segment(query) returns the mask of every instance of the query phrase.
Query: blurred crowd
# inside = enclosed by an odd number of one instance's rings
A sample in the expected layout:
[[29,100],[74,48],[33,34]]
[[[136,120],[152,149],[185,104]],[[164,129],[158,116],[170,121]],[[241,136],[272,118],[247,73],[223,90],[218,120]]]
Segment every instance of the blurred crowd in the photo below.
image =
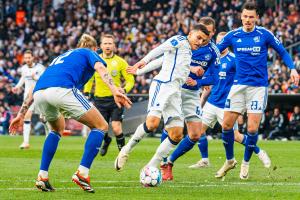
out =
[[[83,32],[91,33],[98,41],[103,33],[113,33],[117,39],[117,54],[125,58],[129,64],[133,64],[153,48],[168,38],[176,34],[186,34],[191,26],[196,23],[203,16],[211,16],[217,21],[217,33],[221,31],[229,31],[241,25],[239,11],[244,1],[236,0],[227,1],[221,0],[115,0],[26,0],[1,0],[0,6],[0,103],[6,110],[10,107],[21,104],[23,96],[12,94],[11,89],[13,85],[17,83],[20,76],[20,67],[23,61],[23,52],[27,49],[32,50],[37,62],[47,66],[53,58],[65,51],[76,46],[76,42]],[[264,0],[266,1],[257,1],[260,9],[260,19],[258,24],[270,29],[282,42],[286,48],[300,41],[300,20],[299,7],[294,0],[286,0],[277,5],[274,1]],[[299,88],[293,86],[289,80],[289,71],[283,64],[278,55],[269,49],[268,63],[270,88],[268,93],[286,93],[291,94],[300,93]],[[135,85],[131,93],[136,94],[147,94],[151,80],[157,71],[141,76],[137,76]],[[292,55],[296,67],[300,71],[300,45],[295,45],[288,50]],[[147,97],[135,97],[132,101],[139,101],[147,99]]]

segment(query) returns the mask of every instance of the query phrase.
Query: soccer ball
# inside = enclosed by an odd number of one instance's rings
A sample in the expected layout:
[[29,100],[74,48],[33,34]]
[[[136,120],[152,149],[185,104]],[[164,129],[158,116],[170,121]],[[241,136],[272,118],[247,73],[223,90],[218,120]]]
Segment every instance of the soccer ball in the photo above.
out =
[[162,177],[161,173],[159,169],[155,167],[151,167],[147,166],[141,170],[140,177],[140,183],[145,187],[155,187],[160,185],[162,181]]

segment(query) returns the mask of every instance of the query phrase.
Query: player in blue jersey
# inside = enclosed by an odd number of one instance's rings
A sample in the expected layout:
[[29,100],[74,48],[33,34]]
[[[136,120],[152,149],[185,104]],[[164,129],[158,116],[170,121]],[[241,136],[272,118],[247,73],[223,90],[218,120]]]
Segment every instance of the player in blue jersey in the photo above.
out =
[[[220,57],[220,53],[215,44],[211,40],[213,36],[215,32],[215,21],[210,17],[202,17],[198,22],[204,24],[210,33],[209,37],[210,41],[208,42],[198,49],[192,52],[192,61],[191,66],[196,68],[201,67],[205,72],[204,76],[191,72],[186,83],[182,88],[182,108],[184,115],[185,123],[187,127],[187,134],[179,144],[175,150],[164,164],[161,165],[163,180],[173,180],[172,168],[175,161],[186,152],[193,148],[194,144],[198,141],[201,135],[200,130],[202,125],[201,120],[200,90],[199,89],[203,86],[212,85],[216,83],[218,79],[219,61]],[[164,130],[162,134],[161,140],[162,142],[168,133]]]
[[[207,139],[205,133],[208,127],[213,128],[217,121],[222,124],[224,114],[224,110],[225,102],[227,98],[228,94],[233,83],[236,70],[235,63],[235,55],[226,48],[221,54],[220,62],[221,62],[219,74],[219,80],[217,84],[212,87],[210,95],[202,111],[202,120],[201,137],[198,142],[198,146],[201,153],[202,159],[198,162],[189,168],[200,168],[209,166],[208,151],[208,144]],[[266,168],[270,168],[271,162],[266,152],[263,150],[261,150],[257,145],[254,150],[254,151],[258,156],[263,163]],[[245,145],[247,139],[247,135],[240,134],[235,123],[234,131],[235,141]],[[217,36],[216,42],[219,43],[226,33],[227,32],[220,32]]]
[[94,159],[98,153],[104,136],[104,132],[108,130],[108,125],[98,110],[84,97],[80,91],[86,82],[91,78],[96,70],[104,82],[108,85],[114,96],[114,100],[119,106],[123,105],[129,107],[131,103],[128,98],[118,91],[105,67],[106,63],[96,54],[97,44],[95,39],[91,35],[83,34],[79,41],[76,49],[70,50],[54,59],[46,70],[37,82],[33,92],[31,91],[24,102],[17,116],[12,122],[10,126],[10,132],[15,133],[17,129],[22,123],[24,115],[34,100],[35,104],[40,112],[51,125],[51,130],[45,141],[42,154],[40,169],[36,183],[36,187],[43,191],[55,191],[49,182],[48,177],[48,170],[57,148],[60,139],[65,127],[65,122],[64,117],[69,117],[75,119],[80,122],[89,127],[91,131],[86,141],[84,149],[84,153],[77,171],[72,177],[73,182],[80,186],[84,191],[91,192],[95,192],[90,184],[89,170]]
[[249,175],[249,162],[252,155],[258,139],[257,133],[262,115],[266,107],[268,91],[267,88],[268,84],[267,57],[268,47],[270,46],[278,52],[280,56],[291,71],[291,79],[295,86],[298,86],[299,76],[293,64],[291,57],[280,42],[271,32],[264,28],[255,25],[258,18],[256,3],[248,2],[243,5],[241,15],[242,27],[229,32],[218,45],[219,50],[222,51],[228,47],[231,46],[235,55],[236,71],[235,79],[226,101],[225,108],[224,119],[222,125],[222,137],[226,153],[226,161],[216,175],[219,178],[225,176],[227,172],[235,166],[235,162],[233,149],[234,141],[234,136],[233,127],[239,115],[246,110],[248,115],[247,132],[248,138],[245,146],[244,159],[241,165],[240,179],[248,179]]

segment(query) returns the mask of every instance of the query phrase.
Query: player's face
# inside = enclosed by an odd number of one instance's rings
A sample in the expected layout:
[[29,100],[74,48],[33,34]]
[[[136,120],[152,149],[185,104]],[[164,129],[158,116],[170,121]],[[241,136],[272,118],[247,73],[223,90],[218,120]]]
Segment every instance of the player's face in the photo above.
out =
[[28,53],[25,53],[24,56],[24,62],[29,66],[31,66],[33,62],[33,58],[32,54]]
[[209,35],[209,39],[210,39],[214,36],[215,32],[215,29],[213,24],[209,24],[211,25],[205,25],[205,26],[209,32],[210,34]]
[[257,20],[258,20],[258,16],[255,10],[251,10],[243,9],[243,10],[241,14],[241,18],[243,26],[243,28],[247,31],[252,31],[255,25]]
[[101,49],[102,49],[104,54],[109,55],[113,53],[115,46],[114,40],[111,38],[105,38],[105,36],[102,40],[101,45]]
[[190,32],[188,36],[189,43],[190,43],[192,51],[193,50],[195,50],[204,45],[207,44],[209,40],[209,36],[206,35],[206,34],[199,30],[200,31],[196,31],[194,30]]

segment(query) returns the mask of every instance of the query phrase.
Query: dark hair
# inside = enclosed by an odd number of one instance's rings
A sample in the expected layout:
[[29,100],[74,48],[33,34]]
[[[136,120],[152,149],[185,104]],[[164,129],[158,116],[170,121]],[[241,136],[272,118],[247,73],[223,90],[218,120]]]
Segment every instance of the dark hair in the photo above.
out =
[[210,33],[209,32],[205,26],[206,25],[201,24],[197,24],[193,26],[192,29],[192,30],[197,31],[202,31],[205,35],[209,36]]
[[214,19],[210,17],[206,16],[208,17],[204,17],[200,18],[199,23],[206,25],[213,25],[214,30],[216,28],[216,24]]
[[257,14],[258,10],[256,3],[252,2],[246,2],[242,7],[241,11],[245,10],[243,9],[250,10],[255,10]]

